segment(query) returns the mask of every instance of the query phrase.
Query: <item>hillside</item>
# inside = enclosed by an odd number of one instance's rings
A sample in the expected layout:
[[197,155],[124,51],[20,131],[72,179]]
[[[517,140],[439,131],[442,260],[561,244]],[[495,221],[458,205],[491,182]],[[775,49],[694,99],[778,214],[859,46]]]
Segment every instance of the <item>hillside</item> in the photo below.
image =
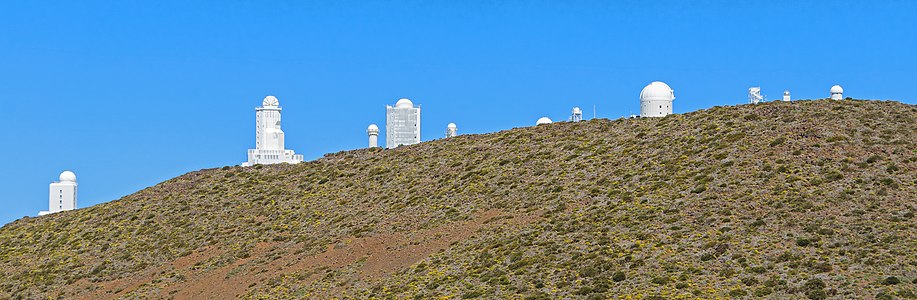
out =
[[577,123],[561,123],[432,141],[393,150],[369,149],[334,153],[316,161],[294,165],[228,167],[191,172],[107,204],[36,218],[22,218],[0,229],[0,299],[67,298],[87,299],[128,298],[416,298],[620,298],[649,299],[739,297],[917,299],[917,106],[885,101],[837,101],[815,100],[722,107],[656,119],[594,120]]

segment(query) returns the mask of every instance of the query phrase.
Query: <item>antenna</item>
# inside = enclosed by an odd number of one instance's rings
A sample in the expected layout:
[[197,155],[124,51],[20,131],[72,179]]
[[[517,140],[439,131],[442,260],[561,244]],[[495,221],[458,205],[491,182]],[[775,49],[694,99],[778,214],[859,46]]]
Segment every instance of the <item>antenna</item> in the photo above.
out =
[[594,103],[593,108],[593,119],[597,118],[596,117],[596,106]]

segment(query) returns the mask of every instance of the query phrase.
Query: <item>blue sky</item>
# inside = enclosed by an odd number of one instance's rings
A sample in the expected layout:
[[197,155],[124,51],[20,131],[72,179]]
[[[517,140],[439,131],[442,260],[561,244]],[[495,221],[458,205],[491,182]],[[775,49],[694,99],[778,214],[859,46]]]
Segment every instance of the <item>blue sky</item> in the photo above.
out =
[[107,202],[190,171],[241,163],[254,145],[254,109],[265,95],[277,95],[283,107],[287,146],[312,160],[326,153],[365,147],[367,124],[385,124],[384,106],[406,96],[422,106],[423,141],[440,138],[448,122],[458,123],[460,133],[483,133],[530,125],[541,116],[564,120],[573,106],[582,106],[589,118],[594,104],[598,117],[615,118],[637,112],[639,90],[653,80],[663,80],[675,89],[675,113],[746,102],[747,87],[760,85],[771,100],[788,88],[795,98],[825,98],[831,85],[842,83],[849,97],[917,102],[912,91],[917,85],[917,1],[422,1],[5,1],[0,4],[0,157],[5,158],[0,176],[0,225],[47,208],[48,185],[63,170],[74,170],[80,181],[80,207]]

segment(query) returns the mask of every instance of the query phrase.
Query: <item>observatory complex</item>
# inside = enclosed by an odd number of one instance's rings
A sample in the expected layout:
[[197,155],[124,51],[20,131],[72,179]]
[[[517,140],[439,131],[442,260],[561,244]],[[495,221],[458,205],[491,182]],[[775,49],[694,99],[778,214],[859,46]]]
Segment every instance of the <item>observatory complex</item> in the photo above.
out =
[[840,100],[844,99],[843,96],[843,92],[844,92],[843,88],[839,85],[835,85],[831,87],[830,92],[830,98],[833,100]]
[[420,107],[415,107],[412,101],[406,98],[402,98],[393,106],[386,106],[386,148],[390,149],[405,145],[410,145],[420,143],[421,130],[420,115]]
[[242,166],[251,166],[257,164],[298,163],[303,161],[303,156],[295,153],[294,151],[285,149],[284,133],[281,129],[281,108],[279,105],[279,100],[273,96],[268,96],[263,99],[261,107],[256,108],[256,149],[248,149],[248,161],[242,164]]
[[791,99],[789,90],[785,90],[783,94],[783,101],[791,101]]
[[59,182],[54,182],[49,185],[49,210],[39,212],[39,216],[45,215],[62,211],[67,211],[76,209],[77,197],[77,186],[76,177],[74,173],[70,171],[64,171],[59,176]]
[[640,94],[641,110],[640,117],[663,117],[672,113],[672,107],[674,99],[675,99],[674,92],[667,84],[659,81],[654,81],[645,87]]

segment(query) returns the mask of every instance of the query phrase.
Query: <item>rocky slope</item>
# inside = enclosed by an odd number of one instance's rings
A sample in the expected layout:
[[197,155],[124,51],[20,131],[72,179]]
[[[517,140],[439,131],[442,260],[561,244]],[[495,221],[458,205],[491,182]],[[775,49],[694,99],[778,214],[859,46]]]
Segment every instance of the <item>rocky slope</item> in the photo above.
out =
[[22,219],[0,228],[0,299],[65,298],[416,298],[626,298],[641,299],[770,297],[775,298],[917,298],[917,113],[917,107],[896,102],[816,100],[722,107],[656,119],[601,120],[544,125],[481,135],[467,135],[389,150],[371,149],[343,152],[303,164],[210,169],[189,173],[109,203],[43,217]]

